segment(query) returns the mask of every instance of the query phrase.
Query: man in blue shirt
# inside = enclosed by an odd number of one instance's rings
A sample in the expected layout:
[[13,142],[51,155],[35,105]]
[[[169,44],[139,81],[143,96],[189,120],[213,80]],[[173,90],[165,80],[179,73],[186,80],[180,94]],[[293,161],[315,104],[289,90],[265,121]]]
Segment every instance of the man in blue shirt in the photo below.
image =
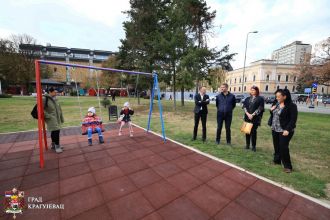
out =
[[221,137],[221,133],[223,122],[224,120],[225,122],[226,136],[226,140],[228,145],[231,145],[231,125],[233,113],[233,111],[236,106],[236,99],[234,95],[228,91],[228,84],[224,83],[220,86],[221,93],[216,96],[217,117],[217,123],[216,144],[220,144]]

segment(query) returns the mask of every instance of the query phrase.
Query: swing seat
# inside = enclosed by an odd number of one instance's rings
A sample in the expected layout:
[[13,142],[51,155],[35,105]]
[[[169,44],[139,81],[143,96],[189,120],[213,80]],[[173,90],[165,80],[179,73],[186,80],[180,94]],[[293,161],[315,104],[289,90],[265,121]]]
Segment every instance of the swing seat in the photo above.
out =
[[[102,121],[96,121],[94,122],[86,122],[82,123],[81,130],[82,128],[82,135],[87,135],[88,131],[88,128],[94,125],[95,126],[96,126],[100,127],[102,132],[106,131],[105,130],[104,127],[102,123]],[[98,132],[94,129],[93,128],[92,134],[94,134]]]

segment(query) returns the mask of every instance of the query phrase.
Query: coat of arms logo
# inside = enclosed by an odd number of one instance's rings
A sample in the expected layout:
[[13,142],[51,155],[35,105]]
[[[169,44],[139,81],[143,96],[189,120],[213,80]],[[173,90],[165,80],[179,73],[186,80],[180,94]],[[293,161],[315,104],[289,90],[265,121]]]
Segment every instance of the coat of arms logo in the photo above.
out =
[[5,213],[12,214],[13,214],[13,219],[16,219],[16,214],[22,214],[24,209],[25,209],[24,195],[24,191],[20,191],[16,189],[18,188],[14,188],[10,191],[6,191],[5,194],[5,203],[4,205]]

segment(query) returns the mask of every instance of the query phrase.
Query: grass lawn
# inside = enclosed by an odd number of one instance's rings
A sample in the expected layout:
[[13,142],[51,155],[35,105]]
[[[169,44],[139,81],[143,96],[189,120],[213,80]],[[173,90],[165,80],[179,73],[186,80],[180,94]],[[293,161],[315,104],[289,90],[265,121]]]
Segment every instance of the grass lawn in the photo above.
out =
[[[166,135],[175,140],[232,163],[277,182],[282,183],[299,191],[315,197],[325,199],[329,201],[330,197],[330,146],[329,142],[330,120],[330,116],[322,114],[299,113],[297,126],[295,134],[290,144],[290,148],[294,171],[292,174],[286,174],[282,171],[282,167],[272,165],[272,159],[273,149],[270,128],[266,125],[269,115],[268,111],[265,112],[262,125],[258,130],[257,151],[256,153],[244,150],[245,140],[245,136],[239,132],[240,125],[242,120],[243,112],[239,107],[235,109],[232,127],[232,141],[233,147],[228,147],[224,145],[217,146],[215,143],[216,121],[216,106],[210,103],[207,126],[207,142],[202,144],[201,137],[201,127],[199,130],[199,140],[191,142],[193,126],[193,111],[194,104],[186,102],[184,107],[179,106],[181,102],[177,102],[177,112],[172,109],[172,102],[168,101],[163,101]],[[0,133],[29,130],[37,128],[37,122],[31,117],[30,113],[35,103],[35,98],[31,97],[13,97],[15,98],[0,99],[0,105],[2,112],[0,119]],[[79,126],[81,119],[77,99],[72,97],[59,97],[64,113],[65,122],[64,126]],[[149,106],[148,100],[141,99],[141,105],[137,105],[137,100],[132,98],[130,102],[136,113],[133,118],[133,122],[146,128]],[[83,115],[89,106],[98,106],[97,98],[91,97],[81,97],[83,111]],[[160,133],[161,129],[157,105],[155,105],[155,112],[152,119],[152,130]],[[114,104],[121,106],[129,98],[118,98]],[[108,121],[107,111],[102,107],[102,114],[104,122]],[[222,142],[224,142],[225,132],[223,128]]]

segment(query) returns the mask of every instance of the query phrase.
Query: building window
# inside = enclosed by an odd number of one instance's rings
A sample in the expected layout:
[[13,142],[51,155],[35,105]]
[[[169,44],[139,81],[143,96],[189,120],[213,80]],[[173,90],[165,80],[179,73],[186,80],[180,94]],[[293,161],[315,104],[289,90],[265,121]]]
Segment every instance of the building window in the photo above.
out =
[[236,87],[234,87],[234,93],[236,91]]
[[292,91],[293,92],[295,92],[295,86],[293,86]]
[[277,88],[277,90],[281,87],[278,85]]
[[266,85],[265,90],[267,93],[268,89],[268,85]]
[[239,87],[239,93],[241,91],[241,87]]
[[280,82],[281,76],[282,75],[278,75],[278,82]]
[[230,79],[230,85],[232,83],[232,79]]
[[229,89],[231,92],[231,87]]
[[254,74],[253,79],[254,82],[256,80],[256,76]]
[[244,86],[244,91],[246,91],[246,86]]
[[322,93],[324,93],[324,87],[322,87]]
[[56,57],[65,57],[65,53],[57,52],[51,52],[50,51],[49,56]]
[[236,83],[236,77],[235,79],[235,85]]
[[95,59],[102,60],[107,60],[108,58],[108,56],[100,55],[95,55],[95,57],[94,55]]
[[245,77],[245,82],[247,82],[247,77]]
[[266,81],[269,81],[269,75],[266,76]]
[[287,89],[287,86],[285,86],[285,89]]
[[87,54],[74,54],[74,57],[80,59],[78,58],[83,59],[89,59],[89,55]]
[[294,78],[294,82],[296,82],[297,77],[295,75]]
[[239,83],[241,83],[241,77],[239,80]]
[[286,75],[286,82],[288,82],[289,77],[290,76]]

